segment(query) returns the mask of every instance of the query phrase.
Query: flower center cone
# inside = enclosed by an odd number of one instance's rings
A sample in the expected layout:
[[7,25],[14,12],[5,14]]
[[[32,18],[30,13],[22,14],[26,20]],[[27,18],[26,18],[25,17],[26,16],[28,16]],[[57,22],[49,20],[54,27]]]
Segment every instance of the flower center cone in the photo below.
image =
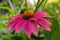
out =
[[29,19],[34,17],[34,13],[32,12],[24,12],[23,15],[24,20],[25,19]]

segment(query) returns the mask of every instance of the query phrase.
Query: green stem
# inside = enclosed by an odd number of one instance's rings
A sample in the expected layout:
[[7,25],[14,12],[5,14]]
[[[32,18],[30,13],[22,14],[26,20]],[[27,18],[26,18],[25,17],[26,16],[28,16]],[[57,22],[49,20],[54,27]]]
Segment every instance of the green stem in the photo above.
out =
[[27,9],[27,0],[25,0],[25,5]]
[[38,0],[36,7],[37,7],[40,2],[40,0]]
[[42,0],[41,3],[38,4],[35,9],[34,12],[37,12],[39,7],[41,6],[44,1],[45,0]]
[[45,2],[43,6],[43,11],[46,5],[47,1],[48,0],[45,0]]
[[12,10],[14,10],[14,7],[11,1],[12,0],[8,0],[8,2]]

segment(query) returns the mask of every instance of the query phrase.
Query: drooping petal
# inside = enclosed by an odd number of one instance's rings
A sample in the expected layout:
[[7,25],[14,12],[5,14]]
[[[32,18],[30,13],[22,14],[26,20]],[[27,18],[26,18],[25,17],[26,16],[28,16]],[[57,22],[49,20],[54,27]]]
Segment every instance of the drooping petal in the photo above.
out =
[[38,28],[36,23],[34,22],[30,22],[29,26],[33,29],[30,30],[37,36],[38,36]]
[[23,19],[21,14],[19,14],[14,17],[16,20],[16,18]]
[[18,14],[14,16],[7,16],[7,18],[10,18],[15,19],[19,17],[19,18],[23,16],[20,14]]
[[37,21],[38,23],[44,30],[49,31],[50,31],[50,27],[51,23],[45,19],[41,18],[37,18]]
[[24,27],[24,31],[26,35],[30,38],[32,28],[29,26],[32,26],[28,23],[30,22],[26,22],[25,26]]
[[51,18],[53,17],[49,15],[45,12],[40,11],[36,13],[35,12],[35,17],[40,17],[38,18],[43,17]]
[[12,20],[8,23],[6,27],[9,28],[7,27],[13,26],[21,20],[23,19],[21,15],[17,15],[17,17],[14,17],[13,20]]
[[19,23],[18,22],[15,28],[16,32],[17,33],[22,30],[23,27],[25,22],[24,20],[20,20]]
[[15,30],[15,26],[16,25],[12,26],[9,32],[10,33],[14,31]]
[[16,19],[12,20],[8,23],[6,27],[9,28],[7,27],[13,26],[20,21],[18,20],[20,19]]

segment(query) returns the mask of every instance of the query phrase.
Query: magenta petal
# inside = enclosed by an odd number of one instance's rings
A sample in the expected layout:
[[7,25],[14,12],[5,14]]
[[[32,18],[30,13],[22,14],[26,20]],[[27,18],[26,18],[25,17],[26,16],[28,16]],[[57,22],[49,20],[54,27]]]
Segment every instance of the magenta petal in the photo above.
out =
[[13,26],[21,20],[23,20],[22,16],[20,15],[18,15],[14,17],[13,20],[12,20],[8,23],[6,27],[9,28],[7,27]]
[[12,20],[8,23],[6,27],[9,28],[7,27],[14,26],[17,22],[18,24],[19,19],[16,19]]
[[31,18],[27,21],[34,22],[36,21],[36,18]]
[[9,32],[10,32],[10,33],[14,31],[15,29],[16,24],[12,26]]
[[31,30],[37,37],[38,35],[38,31],[37,24],[33,22],[30,22],[30,25],[29,25],[32,29]]
[[38,18],[42,17],[45,17],[52,18],[52,16],[49,16],[47,13],[40,11],[36,13],[35,12],[35,17],[40,17]]
[[16,20],[16,18],[23,19],[21,14],[19,14],[14,17]]
[[37,21],[38,23],[44,30],[49,31],[50,31],[50,26],[52,24],[48,21],[42,18],[37,18]]
[[24,27],[24,31],[26,35],[30,38],[32,28],[30,26],[32,25],[29,25],[29,21],[28,23],[27,21]]
[[15,25],[13,26],[12,27],[9,32],[11,33],[12,32],[15,30]]
[[13,26],[19,21],[13,20],[11,20],[7,25],[6,27],[9,28],[7,27]]
[[17,33],[22,30],[23,27],[25,22],[24,20],[20,20],[19,23],[18,22],[15,28],[16,32]]
[[36,21],[36,18],[31,18],[28,20],[32,21]]

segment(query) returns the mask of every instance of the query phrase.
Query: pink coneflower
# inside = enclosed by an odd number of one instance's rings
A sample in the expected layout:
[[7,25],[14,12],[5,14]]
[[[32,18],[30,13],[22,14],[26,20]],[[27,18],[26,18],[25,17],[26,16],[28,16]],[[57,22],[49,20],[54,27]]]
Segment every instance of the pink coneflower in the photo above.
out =
[[50,27],[51,23],[44,18],[51,18],[51,16],[50,16],[44,12],[40,11],[41,12],[32,13],[34,12],[24,12],[23,14],[19,14],[14,17],[13,18],[9,23],[7,26],[8,27],[6,28],[11,27],[10,33],[11,32],[13,32],[15,30],[16,33],[20,32],[23,28],[25,34],[29,37],[30,37],[31,33],[36,34],[34,35],[38,36],[38,26],[39,24],[41,28],[47,31],[50,31]]

